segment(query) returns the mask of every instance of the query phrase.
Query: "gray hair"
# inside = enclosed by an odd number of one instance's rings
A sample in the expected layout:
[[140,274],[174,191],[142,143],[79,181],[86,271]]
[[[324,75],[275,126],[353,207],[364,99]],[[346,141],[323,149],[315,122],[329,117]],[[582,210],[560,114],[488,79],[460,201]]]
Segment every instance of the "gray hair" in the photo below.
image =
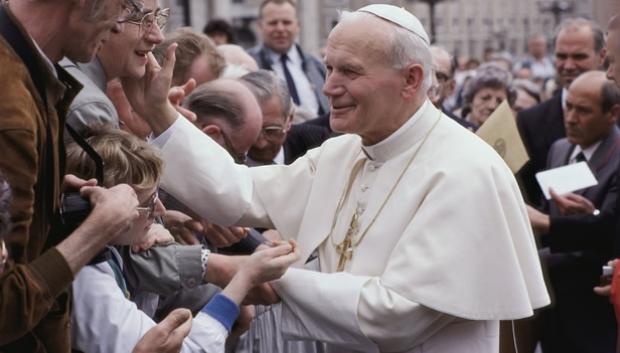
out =
[[288,88],[284,81],[271,71],[262,69],[257,71],[249,73],[241,77],[240,81],[245,84],[256,97],[259,103],[263,103],[275,96],[279,98],[282,109],[282,114],[285,119],[292,113],[293,106]]
[[12,196],[10,187],[8,182],[3,173],[0,172],[0,240],[9,232],[11,228],[10,209],[10,204]]
[[[412,63],[420,64],[423,68],[424,72],[424,78],[421,87],[421,94],[425,95],[432,84],[432,58],[429,46],[417,35],[406,29],[390,22],[391,26],[391,30],[387,33],[388,37],[385,43],[385,52],[386,56],[393,68],[398,70],[404,68]],[[364,12],[356,12],[342,11],[340,15],[341,22],[355,19],[361,16],[370,16],[389,22],[374,15]]]
[[530,80],[524,79],[515,79],[512,83],[513,88],[517,90],[521,90],[528,94],[529,96],[533,98],[539,103],[541,102],[541,87],[535,83]]
[[225,121],[232,128],[241,128],[244,124],[245,120],[243,112],[243,108],[239,100],[235,94],[231,94],[230,90],[221,88],[220,79],[199,85],[187,98],[184,104],[185,107],[196,114],[198,121],[206,122],[210,122],[214,119],[219,119]]
[[477,69],[473,77],[467,81],[463,91],[463,96],[465,104],[469,106],[473,101],[474,97],[481,89],[486,88],[505,89],[509,104],[512,105],[516,98],[516,92],[512,85],[512,77],[511,73],[493,64],[484,64]]
[[598,53],[604,48],[605,42],[605,35],[603,29],[596,22],[583,18],[579,17],[577,18],[571,18],[564,20],[560,23],[556,29],[554,39],[554,45],[556,45],[559,34],[563,31],[569,29],[573,29],[581,27],[587,27],[591,30],[593,38],[594,48],[595,52]]

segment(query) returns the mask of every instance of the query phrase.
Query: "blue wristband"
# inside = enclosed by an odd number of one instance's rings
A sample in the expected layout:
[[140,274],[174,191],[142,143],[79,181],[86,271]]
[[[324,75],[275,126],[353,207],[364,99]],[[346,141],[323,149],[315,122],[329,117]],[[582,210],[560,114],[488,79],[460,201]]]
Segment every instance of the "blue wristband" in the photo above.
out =
[[228,331],[230,333],[232,326],[239,315],[240,310],[237,304],[224,295],[220,293],[218,293],[203,307],[202,312],[209,315],[220,322]]

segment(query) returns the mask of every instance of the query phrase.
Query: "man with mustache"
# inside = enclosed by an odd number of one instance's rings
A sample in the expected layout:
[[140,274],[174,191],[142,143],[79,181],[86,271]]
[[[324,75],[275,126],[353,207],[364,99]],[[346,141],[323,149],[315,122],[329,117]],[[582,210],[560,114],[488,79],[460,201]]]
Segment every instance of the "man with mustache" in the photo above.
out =
[[[614,224],[598,225],[595,232],[591,214],[567,214],[557,202],[545,202],[541,212],[528,206],[532,226],[540,234],[541,254],[548,268],[549,280],[555,294],[555,302],[553,306],[542,311],[543,330],[541,340],[544,352],[612,352],[615,346],[616,326],[612,308],[607,299],[597,296],[591,289],[599,280],[601,268],[613,254],[614,238]],[[615,211],[617,196],[617,172],[620,165],[620,131],[616,125],[617,116],[620,111],[620,89],[600,71],[589,71],[580,76],[570,84],[567,95],[564,122],[567,137],[556,141],[550,149],[547,167],[554,168],[578,162],[586,162],[598,181],[597,185],[574,192],[579,196],[588,199],[596,210],[596,214],[609,214]]]
[[517,123],[522,137],[530,156],[530,163],[525,166],[520,173],[529,203],[540,206],[542,194],[534,177],[535,173],[545,168],[548,152],[552,144],[557,140],[565,136],[563,121],[568,85],[583,72],[601,69],[605,56],[605,43],[603,30],[594,22],[581,18],[563,20],[556,32],[554,53],[557,78],[561,89],[549,100],[529,109],[520,112],[517,117]]

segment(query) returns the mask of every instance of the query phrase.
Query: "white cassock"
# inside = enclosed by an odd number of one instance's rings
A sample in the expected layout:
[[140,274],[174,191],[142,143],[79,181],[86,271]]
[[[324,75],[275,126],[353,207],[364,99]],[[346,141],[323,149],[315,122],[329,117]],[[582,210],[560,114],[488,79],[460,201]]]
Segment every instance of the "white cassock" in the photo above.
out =
[[[302,250],[302,260],[274,285],[282,299],[282,330],[291,338],[317,339],[328,343],[332,352],[469,352],[482,353],[498,351],[498,320],[523,318],[532,315],[533,309],[547,305],[549,300],[524,203],[512,174],[496,152],[480,139],[450,120],[427,101],[405,125],[379,144],[362,148],[359,136],[345,135],[329,140],[289,166],[268,166],[251,168],[235,165],[227,153],[184,119],[178,119],[172,127],[154,141],[162,150],[166,164],[162,184],[167,191],[210,221],[227,225],[235,224],[276,229],[286,238],[296,238]],[[353,242],[359,241],[343,272],[335,272],[340,256],[335,248],[343,240],[356,210],[359,217],[359,226]],[[321,272],[302,269],[305,259],[318,247]],[[336,207],[349,185],[351,190],[339,212]]]

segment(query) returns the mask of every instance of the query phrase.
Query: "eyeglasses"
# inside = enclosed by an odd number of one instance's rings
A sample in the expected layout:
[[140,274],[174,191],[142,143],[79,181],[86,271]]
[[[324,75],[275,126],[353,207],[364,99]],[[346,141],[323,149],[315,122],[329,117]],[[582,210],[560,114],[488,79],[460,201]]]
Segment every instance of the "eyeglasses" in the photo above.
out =
[[236,151],[231,141],[224,132],[222,129],[221,133],[224,141],[224,147],[231,156],[235,162],[235,163],[240,164],[245,164],[245,163],[247,159],[247,152],[240,152]]
[[141,33],[149,33],[152,29],[155,23],[159,29],[163,30],[167,22],[170,12],[170,8],[165,8],[163,9],[157,9],[154,11],[150,10],[145,12],[146,11],[141,11],[135,14],[129,18],[126,22],[134,24],[139,25]]
[[139,213],[140,212],[146,212],[148,220],[149,219],[154,219],[155,217],[155,213],[158,201],[159,200],[157,191],[155,191],[143,205],[136,207]]
[[450,78],[448,74],[439,71],[435,71],[435,75],[436,79],[439,84],[442,84],[448,81]]
[[280,126],[275,125],[273,126],[267,126],[262,128],[261,130],[261,134],[265,139],[270,140],[279,140],[286,136],[287,128]]

